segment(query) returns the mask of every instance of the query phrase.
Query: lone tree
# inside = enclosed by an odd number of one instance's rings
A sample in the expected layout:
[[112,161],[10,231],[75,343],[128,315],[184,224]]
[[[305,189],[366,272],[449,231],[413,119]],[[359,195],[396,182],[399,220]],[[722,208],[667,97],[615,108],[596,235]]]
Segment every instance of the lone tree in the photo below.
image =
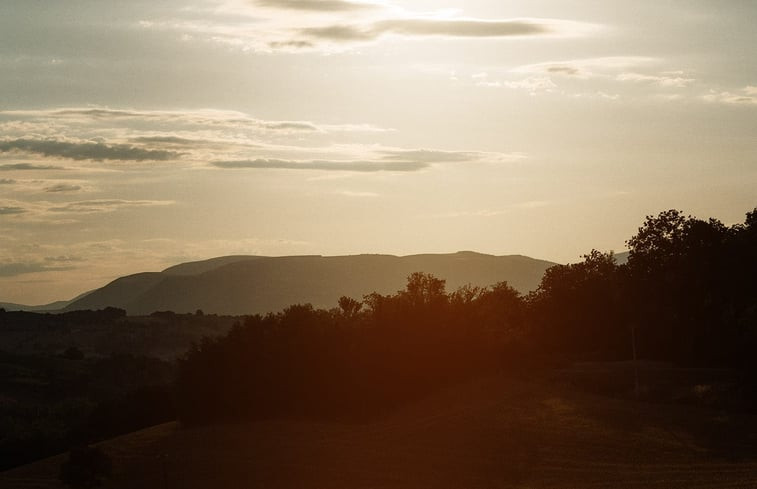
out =
[[59,478],[62,483],[76,489],[90,489],[100,486],[105,478],[109,477],[112,473],[112,462],[109,456],[97,447],[84,446],[82,447],[75,447],[70,450],[68,459],[62,463],[60,470]]

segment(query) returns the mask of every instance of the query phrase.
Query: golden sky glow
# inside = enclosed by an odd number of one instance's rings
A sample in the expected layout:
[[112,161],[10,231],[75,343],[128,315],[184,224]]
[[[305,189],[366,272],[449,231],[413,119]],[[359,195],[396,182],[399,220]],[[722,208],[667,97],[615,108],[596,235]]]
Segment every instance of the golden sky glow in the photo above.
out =
[[34,2],[11,0],[0,4],[0,281],[0,301],[34,303],[70,298],[126,273],[161,269],[178,262],[230,254],[319,254],[451,252],[464,249],[496,254],[523,254],[565,263],[594,248],[620,250],[646,215],[670,208],[738,223],[757,203],[757,69],[755,58],[757,7],[754,2],[669,1],[474,1],[441,3],[434,1],[263,0],[103,1]]

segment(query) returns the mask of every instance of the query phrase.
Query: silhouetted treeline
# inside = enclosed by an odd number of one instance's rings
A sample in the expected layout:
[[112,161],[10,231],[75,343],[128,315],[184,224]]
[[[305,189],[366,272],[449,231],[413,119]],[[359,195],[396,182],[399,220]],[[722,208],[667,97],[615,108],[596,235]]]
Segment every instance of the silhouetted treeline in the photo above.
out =
[[309,305],[294,305],[277,314],[249,317],[234,326],[228,336],[202,341],[180,361],[177,385],[177,407],[180,419],[188,424],[286,415],[325,416],[364,416],[407,401],[452,382],[496,369],[521,370],[579,360],[626,360],[632,357],[632,330],[639,357],[688,365],[740,367],[747,374],[755,372],[754,352],[757,347],[757,209],[747,214],[745,223],[729,227],[716,220],[700,220],[672,210],[649,216],[629,242],[628,263],[617,264],[614,255],[593,250],[580,263],[551,267],[537,290],[524,297],[504,282],[489,288],[466,287],[447,293],[443,280],[421,272],[410,275],[406,288],[393,295],[370,294],[360,300],[343,297],[335,310],[318,310]]
[[415,397],[441,384],[492,368],[508,357],[503,352],[519,341],[523,328],[523,302],[517,291],[503,283],[488,289],[469,287],[447,294],[443,281],[421,272],[409,276],[407,288],[394,295],[370,294],[361,302],[344,297],[339,301],[340,308],[328,311],[315,309],[309,305],[294,305],[277,314],[249,317],[223,338],[205,341],[194,348],[180,364],[180,376],[177,388],[182,419],[187,422],[285,415],[323,415],[346,414],[361,416]]
[[0,310],[0,351],[34,355],[55,355],[73,346],[86,356],[102,356],[130,354],[172,359],[184,354],[193,341],[198,341],[204,336],[213,336],[227,333],[238,317],[204,314],[199,310],[193,314],[176,314],[172,312],[156,312],[148,316],[126,316],[126,311],[110,307],[98,311],[85,310],[60,313],[46,313]]
[[617,265],[612,254],[593,250],[581,263],[553,267],[547,271],[538,290],[528,297],[532,335],[550,354],[572,360],[598,359],[619,360],[631,358],[632,329],[635,329],[638,357],[671,361],[688,366],[728,366],[751,370],[757,341],[757,210],[748,213],[744,223],[728,227],[716,219],[702,220],[685,216],[680,211],[670,210],[647,218],[636,234],[628,241],[629,253],[627,264]]

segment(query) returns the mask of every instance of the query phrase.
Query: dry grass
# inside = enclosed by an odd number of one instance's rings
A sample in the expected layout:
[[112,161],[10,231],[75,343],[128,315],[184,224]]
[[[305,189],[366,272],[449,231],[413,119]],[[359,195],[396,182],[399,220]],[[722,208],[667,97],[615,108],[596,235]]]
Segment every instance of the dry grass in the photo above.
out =
[[[493,377],[451,389],[369,423],[360,424],[273,420],[240,426],[221,426],[182,430],[174,424],[161,425],[106,442],[102,446],[114,459],[116,472],[108,488],[268,488],[272,489],[495,488],[757,488],[757,456],[753,450],[756,419],[750,416],[727,416],[709,408],[667,404],[636,403],[583,393],[553,382],[522,382]],[[1,488],[59,488],[55,480],[62,457],[56,457],[0,474]]]

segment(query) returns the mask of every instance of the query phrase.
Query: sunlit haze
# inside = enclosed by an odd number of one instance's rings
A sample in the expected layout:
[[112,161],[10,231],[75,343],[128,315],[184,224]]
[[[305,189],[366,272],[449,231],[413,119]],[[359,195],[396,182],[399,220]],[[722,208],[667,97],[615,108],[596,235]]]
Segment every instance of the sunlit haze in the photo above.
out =
[[757,28],[757,1],[595,1],[400,1],[292,0],[40,1],[4,0],[0,10],[0,300],[31,305],[70,298],[128,273],[159,270],[180,262],[234,254],[270,255],[386,253],[399,255],[470,250],[498,255],[519,254],[566,263],[595,248],[620,251],[647,215],[671,208],[736,224],[757,204]]

